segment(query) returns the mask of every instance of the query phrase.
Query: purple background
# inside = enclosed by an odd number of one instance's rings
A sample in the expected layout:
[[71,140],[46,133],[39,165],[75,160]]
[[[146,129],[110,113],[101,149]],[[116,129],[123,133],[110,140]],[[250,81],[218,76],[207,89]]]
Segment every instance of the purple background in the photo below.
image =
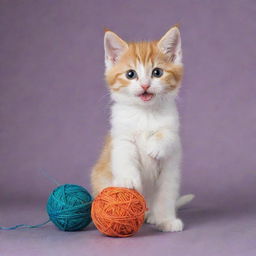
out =
[[109,98],[104,80],[103,43],[103,27],[109,28],[127,40],[148,40],[159,39],[174,23],[180,23],[182,38],[185,68],[185,76],[178,103],[180,109],[184,150],[183,178],[182,191],[196,193],[196,198],[189,208],[181,213],[186,225],[186,230],[178,234],[163,234],[146,225],[137,236],[127,239],[111,239],[102,236],[92,228],[86,232],[68,233],[60,232],[50,225],[37,230],[26,230],[6,232],[0,231],[0,255],[34,255],[40,253],[47,255],[69,255],[70,252],[80,254],[90,248],[91,255],[112,255],[119,254],[120,249],[127,247],[123,252],[138,254],[144,252],[148,255],[168,251],[174,255],[198,255],[202,252],[212,255],[255,255],[256,215],[255,199],[256,169],[255,153],[256,141],[256,92],[255,79],[256,57],[255,43],[256,27],[256,4],[254,0],[236,1],[155,0],[131,1],[39,0],[15,1],[0,0],[0,216],[0,225],[10,225],[20,223],[38,223],[45,218],[44,203],[54,185],[37,171],[43,169],[62,183],[73,183],[83,185],[90,189],[89,181],[90,171],[98,156],[104,137],[108,130]]

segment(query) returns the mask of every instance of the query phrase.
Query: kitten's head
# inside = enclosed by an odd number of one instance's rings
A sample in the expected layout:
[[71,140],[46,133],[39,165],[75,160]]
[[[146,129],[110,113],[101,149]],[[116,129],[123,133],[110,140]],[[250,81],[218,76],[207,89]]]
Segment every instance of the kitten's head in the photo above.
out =
[[111,92],[112,99],[117,102],[121,102],[127,104],[138,104],[144,106],[154,105],[161,102],[165,99],[172,98],[177,95],[178,90],[182,76],[183,69],[182,60],[181,42],[180,33],[178,27],[174,25],[159,41],[145,42],[133,42],[127,43],[114,33],[110,31],[106,31],[104,40],[105,54],[105,61],[106,69],[105,76]]

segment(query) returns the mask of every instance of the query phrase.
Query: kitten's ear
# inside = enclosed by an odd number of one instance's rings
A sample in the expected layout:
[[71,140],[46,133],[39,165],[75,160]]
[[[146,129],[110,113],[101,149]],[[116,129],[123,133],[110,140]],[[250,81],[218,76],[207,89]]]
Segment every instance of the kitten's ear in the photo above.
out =
[[160,50],[161,51],[169,57],[170,61],[176,64],[182,64],[182,58],[181,39],[180,32],[178,27],[177,26],[173,26],[159,41],[158,44],[157,44]]
[[113,32],[108,30],[105,33],[104,39],[105,59],[105,63],[107,68],[111,67],[112,66],[117,62],[120,57],[128,48],[128,44]]

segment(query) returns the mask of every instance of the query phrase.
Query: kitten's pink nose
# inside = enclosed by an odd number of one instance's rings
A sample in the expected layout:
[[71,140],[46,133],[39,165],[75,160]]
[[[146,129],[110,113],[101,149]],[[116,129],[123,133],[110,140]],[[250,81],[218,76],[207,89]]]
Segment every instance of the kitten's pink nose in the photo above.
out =
[[151,86],[147,84],[146,84],[141,85],[141,86],[145,91]]

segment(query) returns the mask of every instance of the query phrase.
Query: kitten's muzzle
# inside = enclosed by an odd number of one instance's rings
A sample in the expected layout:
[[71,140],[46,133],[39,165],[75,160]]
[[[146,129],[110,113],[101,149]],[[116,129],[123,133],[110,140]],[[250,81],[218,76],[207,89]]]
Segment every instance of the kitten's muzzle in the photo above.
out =
[[141,85],[141,86],[144,90],[146,92],[150,86],[151,85],[145,84]]

